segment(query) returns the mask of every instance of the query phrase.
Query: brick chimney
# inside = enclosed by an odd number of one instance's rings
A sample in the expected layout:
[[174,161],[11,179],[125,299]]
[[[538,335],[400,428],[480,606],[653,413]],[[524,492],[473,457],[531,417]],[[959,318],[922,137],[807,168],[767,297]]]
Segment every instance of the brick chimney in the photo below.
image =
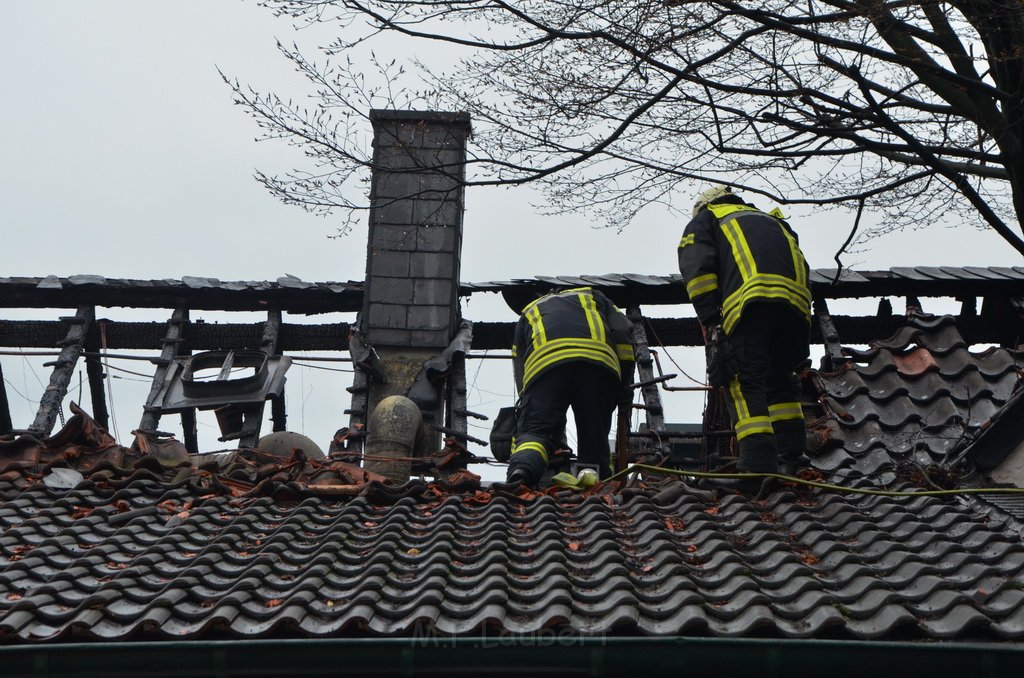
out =
[[[427,360],[446,348],[459,329],[458,285],[460,277],[466,142],[471,130],[469,115],[458,113],[373,110],[369,116],[374,130],[370,220],[363,310],[358,324],[363,341],[376,350],[383,381],[368,381],[363,423],[383,397],[406,394]],[[443,419],[443,398],[422,411],[425,430]],[[434,433],[417,442],[416,454],[428,454],[439,449],[440,436]],[[388,461],[384,473],[399,480],[403,472]],[[366,467],[376,470],[372,461]]]

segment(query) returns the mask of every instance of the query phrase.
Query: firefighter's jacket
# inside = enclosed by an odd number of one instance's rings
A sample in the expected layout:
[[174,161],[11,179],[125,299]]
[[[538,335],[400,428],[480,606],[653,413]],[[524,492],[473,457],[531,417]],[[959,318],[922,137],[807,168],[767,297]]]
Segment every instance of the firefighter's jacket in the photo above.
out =
[[726,334],[730,334],[748,304],[765,301],[790,304],[809,321],[811,296],[808,284],[808,267],[799,246],[797,237],[777,209],[768,215],[747,204],[713,203],[699,213],[686,227],[678,248],[679,264],[689,297],[701,322],[707,327],[721,323]]
[[628,380],[632,377],[634,356],[631,341],[631,323],[601,292],[588,287],[581,287],[547,295],[532,302],[525,307],[515,329],[512,349],[513,367],[517,391],[521,395],[537,377],[553,367],[569,361],[588,361],[605,367],[618,378]]

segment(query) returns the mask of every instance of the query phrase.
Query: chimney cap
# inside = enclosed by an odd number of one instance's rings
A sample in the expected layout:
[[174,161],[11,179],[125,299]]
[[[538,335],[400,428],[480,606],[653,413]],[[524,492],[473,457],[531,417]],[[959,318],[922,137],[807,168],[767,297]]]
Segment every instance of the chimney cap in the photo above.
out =
[[387,121],[422,121],[464,125],[470,127],[470,116],[468,112],[422,111],[383,109],[370,109],[370,119],[372,123]]

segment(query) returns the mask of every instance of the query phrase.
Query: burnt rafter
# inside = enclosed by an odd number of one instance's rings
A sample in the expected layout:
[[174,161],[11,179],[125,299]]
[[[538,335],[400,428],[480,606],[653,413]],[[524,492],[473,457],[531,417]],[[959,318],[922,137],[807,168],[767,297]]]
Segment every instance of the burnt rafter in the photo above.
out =
[[827,370],[836,369],[846,361],[840,342],[840,337],[829,311],[826,300],[817,298],[814,302],[814,317],[821,340],[825,350],[823,368]]
[[293,277],[280,278],[276,281],[255,281],[225,282],[212,278],[184,278],[180,280],[144,280],[110,279],[99,276],[73,276],[66,278],[52,276],[45,278],[0,278],[0,308],[74,308],[83,303],[89,303],[99,307],[168,308],[185,306],[193,310],[266,311],[272,304],[285,312],[301,314],[318,314],[330,312],[354,312],[361,310],[363,298],[362,282],[305,282]]
[[[239,445],[243,447],[256,447],[260,432],[264,411],[265,401],[259,404],[243,410],[243,422],[239,438]],[[268,356],[280,355],[277,347],[280,334],[282,315],[279,308],[270,308],[267,319],[263,324],[263,330],[259,348]],[[274,431],[283,431],[285,422],[284,395],[283,391],[272,397],[272,413],[275,417],[274,426]]]
[[[832,299],[893,296],[898,297],[940,297],[991,296],[1014,297],[1024,296],[1024,267],[903,267],[876,271],[851,271],[844,268],[837,277],[835,269],[814,269],[808,278],[814,298]],[[667,304],[684,304],[689,301],[680,275],[607,274],[597,275],[543,277],[484,283],[463,283],[460,290],[463,295],[481,292],[501,293],[509,307],[517,312],[532,299],[555,288],[590,286],[598,288],[620,307]]]
[[144,412],[138,428],[143,431],[153,431],[157,428],[162,412],[157,403],[158,397],[168,376],[168,371],[171,360],[179,354],[186,335],[186,328],[189,323],[189,309],[180,306],[174,312],[165,326],[165,335],[162,341],[161,354],[152,382],[150,392]]
[[[142,280],[108,279],[98,276],[46,277],[44,278],[0,278],[0,308],[76,308],[84,302],[100,307],[173,308],[183,304],[194,310],[266,311],[272,304],[286,313],[313,314],[332,312],[357,312],[363,308],[364,282],[307,282],[288,277],[272,281],[224,282],[210,278],[184,278],[180,280]],[[808,278],[814,297],[828,299],[886,296],[903,297],[1024,297],[1024,267],[904,267],[873,271],[842,271],[837,279],[835,269],[815,269]],[[599,289],[621,307],[688,303],[684,285],[679,275],[608,274],[596,275],[541,277],[491,282],[459,283],[460,297],[485,292],[500,293],[515,311],[533,298],[556,287],[591,286]]]
[[99,327],[87,332],[84,340],[85,361],[91,399],[93,417],[99,425],[105,429],[109,429],[109,414],[104,389],[106,376],[102,362],[100,352],[103,347],[103,341],[106,337],[104,321],[100,320],[97,324]]
[[[225,323],[208,324],[192,322],[190,326],[189,340],[193,350],[239,350],[259,347],[264,323],[242,324]],[[349,323],[337,323],[312,325],[283,323],[281,327],[278,351],[316,350],[335,351],[347,345],[350,328]],[[28,349],[51,348],[63,338],[67,326],[57,321],[0,321],[0,347]],[[161,348],[166,328],[165,323],[120,322],[106,321],[107,350],[157,350]],[[842,341],[847,344],[865,343],[893,334],[904,323],[901,315],[884,315],[870,317],[830,316]],[[696,318],[644,318],[644,325],[652,346],[700,346],[704,343]],[[984,313],[977,316],[960,317],[958,323],[965,338],[971,343],[1001,343],[1006,339],[1009,324],[1016,327],[1016,320],[1008,324],[1004,319]],[[501,350],[510,348],[515,324],[511,322],[478,322],[474,323],[472,350]],[[820,330],[816,325],[812,330],[812,342],[822,343]]]
[[[190,324],[189,341],[191,348],[197,351],[222,349],[259,349],[263,336],[263,323],[206,323],[197,321]],[[281,324],[277,351],[306,350],[339,350],[347,345],[350,326],[348,322],[319,324]],[[23,348],[50,348],[63,339],[67,327],[59,321],[20,321],[0,320],[0,346]],[[161,349],[166,331],[166,324],[161,322],[127,322],[104,320],[108,350]],[[94,327],[89,334],[98,341],[98,328]]]
[[[905,324],[905,318],[901,315],[878,317],[835,316],[831,314],[830,319],[837,335],[843,344],[866,344],[892,335]],[[694,318],[654,318],[644,317],[644,327],[652,346],[703,346],[703,341],[698,321]],[[1009,331],[1008,327],[1017,328],[1020,321],[1015,318],[1011,321],[983,316],[958,318],[958,327],[969,344],[986,343],[1004,343]],[[514,323],[476,322],[474,326],[473,350],[497,350],[510,348]],[[823,344],[821,328],[818,323],[813,323],[811,329],[811,342],[817,344]]]
[[95,309],[89,305],[81,305],[75,316],[64,319],[70,326],[64,339],[60,342],[61,350],[56,360],[45,365],[53,367],[49,383],[44,392],[35,419],[29,428],[32,432],[46,436],[50,434],[61,410],[62,404],[78,360],[82,353],[86,334],[95,317]]
[[[293,314],[361,309],[363,283],[306,283],[289,279],[284,282],[221,283],[210,279],[180,281],[96,280],[80,276],[75,284],[59,278],[0,278],[0,307],[62,308],[87,295],[95,306],[130,306],[176,308],[186,299],[188,308],[197,309],[266,310],[272,306]],[[980,313],[970,313],[970,304],[959,320],[967,341],[1005,343],[1017,335],[1020,318],[1005,301],[1024,297],[1024,267],[921,267],[859,272],[844,270],[837,280],[834,270],[814,270],[810,278],[813,295],[820,300],[880,296],[882,307],[891,308],[886,296],[926,298],[940,296],[984,299]],[[501,293],[513,310],[554,287],[589,285],[602,290],[620,307],[686,303],[685,289],[678,275],[660,276],[615,274],[599,276],[561,276],[486,283],[461,283],[461,296],[484,292]],[[189,334],[192,351],[258,348],[263,338],[263,323],[206,323],[192,322]],[[276,351],[335,350],[347,346],[351,327],[349,322],[314,324],[281,323]],[[62,322],[33,320],[0,320],[0,347],[51,348],[63,340],[67,328]],[[152,322],[121,322],[104,320],[107,350],[161,349],[166,326]],[[864,343],[893,333],[902,320],[882,311],[874,317],[831,316],[837,333],[844,343]],[[652,346],[695,346],[703,344],[699,327],[694,318],[644,318]],[[473,350],[506,349],[511,345],[514,323],[480,322],[474,324]],[[821,344],[820,329],[812,327],[812,339]],[[93,345],[98,328],[91,328],[89,345]]]
[[2,365],[0,365],[0,435],[10,433],[13,427],[10,412],[10,408],[6,390],[6,385],[4,379]]

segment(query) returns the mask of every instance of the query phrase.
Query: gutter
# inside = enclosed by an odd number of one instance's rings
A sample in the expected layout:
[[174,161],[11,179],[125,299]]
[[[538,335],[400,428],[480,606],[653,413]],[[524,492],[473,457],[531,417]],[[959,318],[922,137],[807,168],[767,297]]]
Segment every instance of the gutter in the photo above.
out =
[[996,642],[971,643],[934,641],[898,642],[825,640],[614,637],[580,637],[542,630],[527,636],[514,635],[447,637],[428,634],[412,638],[109,642],[0,646],[0,671],[5,675],[48,677],[107,676],[218,676],[410,675],[578,675],[703,676],[755,675],[759,678],[809,676],[833,678],[875,675],[954,675],[958,678],[1020,676],[1024,670],[1024,643]]

